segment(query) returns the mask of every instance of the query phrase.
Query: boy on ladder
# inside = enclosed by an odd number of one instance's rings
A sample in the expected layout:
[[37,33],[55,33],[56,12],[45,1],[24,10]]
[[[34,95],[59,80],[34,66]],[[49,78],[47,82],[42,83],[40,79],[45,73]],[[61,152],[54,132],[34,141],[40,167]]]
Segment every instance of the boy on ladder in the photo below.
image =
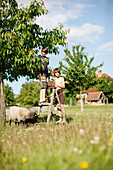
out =
[[42,51],[42,55],[37,56],[40,58],[41,70],[40,78],[38,79],[40,79],[41,87],[40,96],[40,100],[39,104],[45,103],[46,104],[47,103],[45,99],[46,92],[47,88],[47,78],[49,73],[50,73],[48,69],[49,62],[49,58],[45,56],[48,54],[48,50],[47,47],[43,47],[41,53]]

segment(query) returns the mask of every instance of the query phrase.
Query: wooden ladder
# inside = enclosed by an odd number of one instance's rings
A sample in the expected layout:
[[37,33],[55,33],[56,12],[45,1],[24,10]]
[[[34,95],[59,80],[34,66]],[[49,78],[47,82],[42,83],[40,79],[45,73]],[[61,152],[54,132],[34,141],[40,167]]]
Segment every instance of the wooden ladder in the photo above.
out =
[[40,107],[38,111],[38,115],[40,115],[41,109],[43,106],[48,106],[49,104],[49,110],[47,120],[47,126],[49,126],[50,118],[51,114],[52,116],[52,118],[55,123],[54,115],[52,111],[53,102],[55,97],[56,97],[59,105],[59,108],[63,115],[63,112],[59,98],[58,93],[57,95],[57,91],[55,87],[50,88],[52,89],[52,91],[50,99],[52,99],[49,101],[51,102],[47,104],[43,104],[39,105]]

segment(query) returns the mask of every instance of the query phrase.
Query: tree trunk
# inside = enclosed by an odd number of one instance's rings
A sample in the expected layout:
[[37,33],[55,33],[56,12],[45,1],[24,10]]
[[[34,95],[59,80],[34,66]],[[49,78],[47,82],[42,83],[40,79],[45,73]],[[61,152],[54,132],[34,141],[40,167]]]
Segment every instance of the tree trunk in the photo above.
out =
[[4,89],[3,75],[3,73],[0,73],[0,87],[1,91],[0,96],[0,114],[1,120],[0,121],[3,126],[5,126],[6,122],[6,117],[5,106],[5,102]]
[[81,112],[84,112],[83,106],[83,102],[82,93],[82,87],[80,85],[80,90],[81,102]]

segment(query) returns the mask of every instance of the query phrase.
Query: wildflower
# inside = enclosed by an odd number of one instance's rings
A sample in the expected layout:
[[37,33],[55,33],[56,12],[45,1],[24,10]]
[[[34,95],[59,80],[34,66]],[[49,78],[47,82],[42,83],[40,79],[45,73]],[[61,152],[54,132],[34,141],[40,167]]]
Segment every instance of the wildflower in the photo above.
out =
[[0,141],[4,142],[6,140],[3,139]]
[[100,139],[98,136],[95,136],[94,138],[95,144],[98,144]]
[[77,150],[79,149],[75,147],[73,150],[75,152],[79,151]]
[[98,144],[100,139],[98,136],[95,136],[92,141],[91,139],[90,142],[92,144]]
[[110,142],[112,142],[113,144],[113,137],[111,137],[109,138]]
[[84,152],[81,150],[80,149],[78,153],[81,154]]
[[27,162],[27,158],[25,157],[23,157],[22,160],[22,162]]
[[94,140],[90,140],[90,143],[93,144],[96,142]]
[[79,132],[79,133],[82,137],[85,133],[84,129],[80,129]]
[[83,162],[80,162],[79,166],[81,167],[79,168],[86,169],[88,168],[88,163],[86,161],[81,161]]
[[28,130],[29,131],[33,130],[33,127],[29,127]]
[[23,141],[23,145],[27,144],[25,143],[27,142]]

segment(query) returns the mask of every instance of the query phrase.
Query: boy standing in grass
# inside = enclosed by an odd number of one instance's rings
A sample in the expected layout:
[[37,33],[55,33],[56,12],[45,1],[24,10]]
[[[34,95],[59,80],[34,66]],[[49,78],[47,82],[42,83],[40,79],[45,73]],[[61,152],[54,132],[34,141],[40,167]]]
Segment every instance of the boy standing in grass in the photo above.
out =
[[57,90],[57,94],[58,94],[62,109],[63,113],[63,121],[62,118],[61,111],[58,107],[59,113],[59,121],[55,122],[58,123],[66,123],[65,113],[64,102],[65,104],[64,97],[64,90],[63,90],[65,87],[64,78],[62,77],[60,77],[60,73],[61,75],[60,70],[59,68],[55,68],[54,70],[54,74],[55,78],[54,78],[56,90]]

